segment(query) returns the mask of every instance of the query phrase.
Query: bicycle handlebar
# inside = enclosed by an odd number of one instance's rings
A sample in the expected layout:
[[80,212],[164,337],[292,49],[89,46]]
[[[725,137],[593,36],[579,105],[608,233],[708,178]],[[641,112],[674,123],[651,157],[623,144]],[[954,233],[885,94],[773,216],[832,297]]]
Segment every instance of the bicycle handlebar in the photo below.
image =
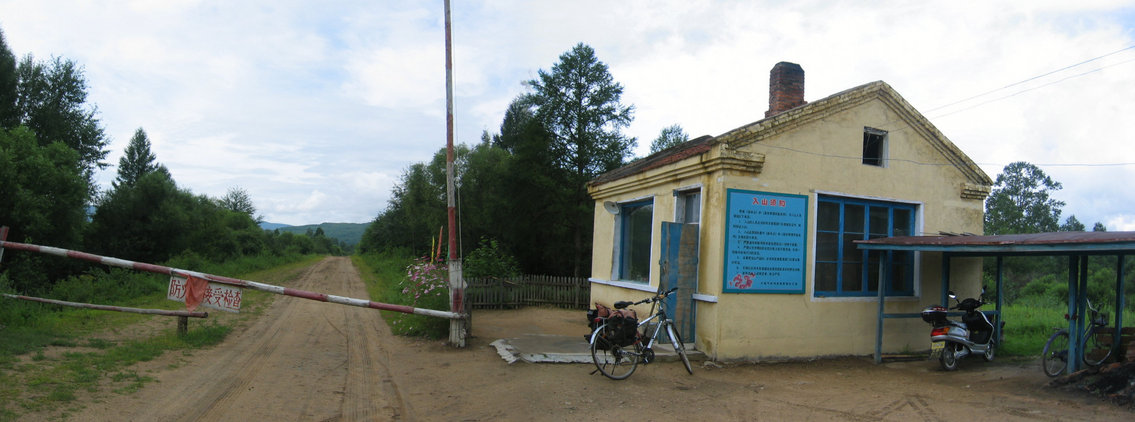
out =
[[655,296],[651,297],[635,302],[630,305],[637,305],[647,303],[657,302],[673,293],[678,290],[678,287],[674,287],[663,293],[661,293]]

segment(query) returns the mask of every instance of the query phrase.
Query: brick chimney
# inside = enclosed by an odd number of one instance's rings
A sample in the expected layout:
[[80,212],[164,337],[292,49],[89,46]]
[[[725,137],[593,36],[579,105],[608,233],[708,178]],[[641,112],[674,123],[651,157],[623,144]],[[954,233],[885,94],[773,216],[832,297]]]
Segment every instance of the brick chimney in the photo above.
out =
[[778,62],[770,72],[769,101],[769,109],[765,114],[766,118],[805,104],[804,97],[804,72],[800,65],[788,62]]

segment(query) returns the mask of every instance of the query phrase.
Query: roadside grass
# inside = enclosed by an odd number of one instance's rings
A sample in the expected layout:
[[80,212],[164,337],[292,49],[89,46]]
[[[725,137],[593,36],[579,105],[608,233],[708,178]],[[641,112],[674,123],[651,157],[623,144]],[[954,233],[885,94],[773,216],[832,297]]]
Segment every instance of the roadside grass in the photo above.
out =
[[1063,309],[1050,306],[1038,306],[1027,304],[1014,304],[1012,305],[1004,305],[1002,310],[1005,322],[1003,337],[1004,339],[998,350],[999,354],[1007,356],[1039,356],[1045,343],[1053,332],[1063,324],[1066,328],[1067,322],[1063,317],[1064,313]]
[[[265,292],[245,290],[240,314],[234,314],[211,310],[206,320],[192,318],[186,335],[180,336],[176,334],[176,318],[75,308],[0,298],[7,311],[2,312],[6,326],[0,327],[0,421],[18,420],[23,412],[62,412],[65,417],[71,410],[67,406],[82,394],[95,394],[108,390],[117,394],[130,394],[154,379],[130,369],[132,364],[153,360],[168,351],[180,351],[184,353],[218,344],[242,322],[261,314],[277,295]],[[320,256],[303,256],[284,263],[273,261],[257,263],[247,262],[216,267],[204,265],[197,267],[170,265],[176,267],[226,275],[273,284],[287,284],[299,277],[303,270],[324,257]],[[163,287],[160,291],[114,301],[113,305],[157,309],[184,309],[184,304],[168,300]],[[146,322],[157,324],[154,332],[134,339],[122,332],[124,328]],[[225,273],[226,268],[233,270],[244,267],[244,273]],[[154,276],[159,284],[169,281],[165,276]],[[97,303],[109,303],[96,297],[88,300]],[[72,292],[83,289],[71,286]]]
[[[433,294],[422,296],[416,300],[412,294],[405,292],[407,280],[407,269],[414,261],[408,254],[396,252],[387,252],[378,254],[354,255],[350,257],[364,279],[370,300],[378,302],[439,310],[448,310],[449,306],[445,288]],[[415,315],[383,310],[381,314],[395,335],[422,337],[436,339],[448,336],[449,320],[441,318]]]
[[47,358],[32,364],[19,365],[15,372],[0,375],[0,383],[11,385],[23,385],[27,388],[17,397],[5,397],[6,401],[11,398],[22,410],[37,411],[75,400],[80,389],[93,394],[100,390],[100,382],[107,379],[123,386],[114,388],[114,392],[129,392],[136,391],[153,378],[138,375],[128,368],[133,364],[152,360],[171,350],[193,350],[218,344],[232,331],[232,326],[210,323],[189,331],[185,336],[179,336],[172,330],[168,330],[155,337],[116,343],[104,340],[96,342],[94,351],[82,351],[66,352],[55,358]]

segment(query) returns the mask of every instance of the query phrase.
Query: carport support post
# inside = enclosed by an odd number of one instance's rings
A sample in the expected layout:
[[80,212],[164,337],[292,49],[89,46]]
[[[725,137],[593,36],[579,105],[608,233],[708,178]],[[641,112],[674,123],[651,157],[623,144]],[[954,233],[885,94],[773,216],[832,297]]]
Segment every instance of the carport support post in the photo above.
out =
[[998,255],[996,259],[996,286],[997,296],[996,301],[997,321],[994,327],[994,333],[997,345],[1003,344],[1003,338],[1002,325],[1004,324],[1002,311],[1003,303],[1003,277],[1004,273],[1003,268],[1003,256]]
[[949,309],[948,297],[950,274],[950,254],[946,253],[943,253],[942,262],[941,296],[941,304]]
[[1120,343],[1122,332],[1123,310],[1125,305],[1124,272],[1124,263],[1126,255],[1121,254],[1117,256],[1117,267],[1116,271],[1117,275],[1116,284],[1115,314],[1114,316],[1112,350],[1114,352]]
[[1079,370],[1082,357],[1082,353],[1079,349],[1081,344],[1081,326],[1078,322],[1082,319],[1081,314],[1082,306],[1079,270],[1081,260],[1086,261],[1085,257],[1077,255],[1069,255],[1069,262],[1068,266],[1069,274],[1068,283],[1069,287],[1068,308],[1070,318],[1068,322],[1069,342],[1067,373],[1072,373]]
[[876,364],[880,364],[882,361],[882,356],[881,349],[882,343],[885,302],[885,285],[887,277],[884,277],[881,281],[878,290],[878,307],[877,330],[874,359]]
[[[1077,342],[1078,347],[1076,356],[1079,362],[1083,362],[1085,351],[1083,346],[1085,337],[1084,328],[1087,324],[1090,317],[1087,313],[1088,289],[1088,265],[1089,257],[1083,254],[1080,258],[1080,262],[1077,298],[1078,298],[1078,309],[1077,313],[1079,316],[1076,323],[1077,332],[1080,333]],[[1082,368],[1078,366],[1077,369]]]

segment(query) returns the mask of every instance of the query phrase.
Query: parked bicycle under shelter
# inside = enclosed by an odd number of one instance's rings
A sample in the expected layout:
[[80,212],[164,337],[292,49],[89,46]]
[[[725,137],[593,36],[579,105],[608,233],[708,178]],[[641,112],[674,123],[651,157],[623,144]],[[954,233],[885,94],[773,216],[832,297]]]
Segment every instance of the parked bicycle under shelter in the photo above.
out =
[[[1087,315],[1088,260],[1090,256],[1117,256],[1113,332],[1113,338],[1120,338],[1124,306],[1124,263],[1126,256],[1135,252],[1135,232],[1055,232],[1047,233],[980,236],[963,235],[953,236],[911,236],[880,238],[855,242],[859,249],[871,251],[895,251],[934,252],[942,254],[942,304],[948,304],[950,260],[956,257],[997,257],[996,279],[998,296],[995,314],[1000,315],[1002,299],[1003,258],[1007,256],[1068,256],[1068,315]],[[1069,319],[1068,331],[1072,335],[1069,346],[1068,373],[1079,370],[1084,351],[1080,350],[1085,317]],[[877,363],[881,361],[881,348],[883,333],[883,320],[890,318],[919,318],[919,314],[884,313],[884,297],[880,294],[875,359]],[[1113,351],[1117,344],[1113,342]]]

